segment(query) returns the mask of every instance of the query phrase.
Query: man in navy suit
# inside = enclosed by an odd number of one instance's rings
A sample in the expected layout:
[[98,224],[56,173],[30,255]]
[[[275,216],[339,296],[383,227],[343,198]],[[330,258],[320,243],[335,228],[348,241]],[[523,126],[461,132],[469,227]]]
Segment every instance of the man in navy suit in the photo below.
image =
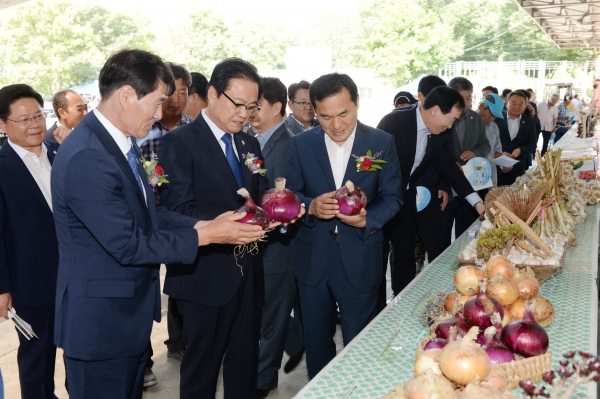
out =
[[154,121],[161,119],[161,105],[175,89],[175,81],[169,69],[158,56],[141,50],[123,50],[111,56],[100,71],[99,84],[102,100],[98,107],[81,122],[62,146],[53,166],[52,177],[52,194],[60,260],[59,264],[56,299],[55,344],[64,349],[69,394],[72,399],[87,398],[141,398],[144,370],[153,320],[160,321],[159,263],[183,262],[190,263],[197,257],[198,246],[214,243],[242,244],[252,242],[262,236],[261,228],[235,223],[240,215],[226,214],[212,221],[203,217],[186,217],[156,206],[146,174],[139,161],[141,155],[134,139],[146,136]]
[[54,398],[54,377],[56,353],[54,342],[54,306],[58,265],[58,247],[55,232],[50,189],[50,175],[58,144],[43,142],[46,132],[46,125],[42,96],[26,84],[15,84],[0,89],[0,127],[8,136],[8,140],[0,149],[0,316],[7,319],[7,310],[14,307],[20,317],[30,324],[39,339],[27,340],[21,333],[17,358],[21,388],[21,397],[25,399]]
[[[384,277],[381,269],[383,234],[381,227],[398,212],[402,204],[400,171],[393,136],[360,123],[357,119],[359,101],[356,85],[348,75],[334,73],[322,76],[311,84],[310,99],[321,125],[293,138],[287,170],[287,185],[306,206],[305,223],[301,225],[297,237],[296,275],[298,280],[303,316],[308,373],[311,379],[337,354],[333,338],[335,331],[335,310],[339,306],[344,345],[348,344],[375,316],[379,285]],[[355,216],[346,216],[340,213],[334,193],[349,180],[366,193],[368,207]],[[378,164],[382,168],[369,171],[361,167],[358,158],[367,155],[369,149],[375,159],[387,162]]]

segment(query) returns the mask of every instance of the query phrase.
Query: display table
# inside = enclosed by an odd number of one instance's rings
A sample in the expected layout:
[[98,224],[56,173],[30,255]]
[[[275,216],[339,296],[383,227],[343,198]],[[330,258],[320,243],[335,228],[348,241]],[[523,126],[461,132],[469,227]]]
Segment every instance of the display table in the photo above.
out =
[[[396,385],[403,384],[412,377],[417,343],[428,334],[428,328],[420,323],[420,314],[425,300],[440,291],[449,292],[454,290],[453,275],[459,266],[456,260],[459,252],[472,239],[465,233],[454,242],[447,250],[428,266],[346,347],[312,380],[297,394],[296,398],[324,399],[341,398],[380,398]],[[550,339],[550,350],[553,354],[553,367],[557,367],[563,353],[574,349],[597,353],[598,295],[595,279],[597,275],[599,218],[598,206],[588,206],[588,215],[584,222],[576,226],[574,232],[580,245],[567,251],[563,269],[541,286],[540,293],[554,304],[556,312],[554,321],[547,329]],[[578,388],[578,397],[596,398],[596,384],[589,384]]]

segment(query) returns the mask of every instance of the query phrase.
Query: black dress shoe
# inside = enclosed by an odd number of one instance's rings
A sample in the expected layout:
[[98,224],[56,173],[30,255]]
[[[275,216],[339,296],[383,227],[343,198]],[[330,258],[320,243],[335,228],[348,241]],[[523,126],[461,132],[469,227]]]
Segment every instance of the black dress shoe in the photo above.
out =
[[256,399],[263,399],[267,397],[271,391],[277,388],[277,386],[274,387],[270,389],[258,389],[257,387],[256,394]]
[[284,367],[284,372],[287,374],[294,370],[299,364],[301,361],[303,357],[305,350],[303,347],[296,355],[290,357],[286,363]]

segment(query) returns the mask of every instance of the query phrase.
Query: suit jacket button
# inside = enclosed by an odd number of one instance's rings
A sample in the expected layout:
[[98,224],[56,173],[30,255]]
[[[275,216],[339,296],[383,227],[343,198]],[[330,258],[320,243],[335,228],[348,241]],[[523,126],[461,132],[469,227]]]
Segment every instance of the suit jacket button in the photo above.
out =
[[157,281],[157,277],[155,276],[152,277],[152,282],[156,282]]

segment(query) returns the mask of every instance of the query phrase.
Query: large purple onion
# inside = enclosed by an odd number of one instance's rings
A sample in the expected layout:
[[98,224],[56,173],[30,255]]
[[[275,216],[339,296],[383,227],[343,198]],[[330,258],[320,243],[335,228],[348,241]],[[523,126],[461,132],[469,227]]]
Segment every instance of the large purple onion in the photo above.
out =
[[512,351],[525,357],[537,356],[546,352],[549,345],[549,339],[547,334],[543,327],[536,322],[533,314],[534,304],[532,301],[526,301],[524,319],[514,321],[505,326],[502,331],[501,338],[502,342]]
[[470,327],[465,321],[463,315],[458,311],[454,317],[454,318],[442,321],[436,328],[435,333],[437,338],[446,339],[450,338],[450,331],[452,327],[456,326],[458,329],[458,336],[464,336],[468,332]]
[[261,208],[256,206],[247,190],[245,188],[241,188],[236,192],[240,195],[247,199],[246,200],[245,205],[239,208],[236,212],[240,213],[244,212],[248,213],[242,218],[236,222],[242,223],[261,226],[263,230],[266,230],[270,223],[270,218],[268,214]]
[[482,348],[486,351],[490,359],[491,363],[495,364],[504,363],[516,360],[514,354],[508,349],[500,342],[496,338],[497,332],[496,328],[492,326],[486,329],[483,336],[483,343],[481,343]]
[[275,188],[269,190],[264,193],[259,200],[259,204],[273,221],[287,223],[297,217],[300,212],[301,206],[300,201],[296,195],[290,190],[285,188],[286,181],[285,178],[280,177],[275,180]]
[[499,313],[501,320],[504,315],[504,310],[501,304],[496,300],[486,295],[486,283],[484,279],[481,280],[479,280],[480,291],[476,296],[471,298],[465,302],[463,310],[465,319],[470,325],[477,326],[481,329],[484,329],[492,326],[491,316],[495,312]]
[[435,349],[442,349],[447,344],[447,340],[445,339],[439,338],[435,338],[431,340],[424,346],[424,350]]
[[350,216],[359,214],[361,209],[366,207],[367,203],[367,197],[363,190],[355,186],[349,179],[342,187],[335,192],[334,198],[338,200],[339,211],[344,215]]

